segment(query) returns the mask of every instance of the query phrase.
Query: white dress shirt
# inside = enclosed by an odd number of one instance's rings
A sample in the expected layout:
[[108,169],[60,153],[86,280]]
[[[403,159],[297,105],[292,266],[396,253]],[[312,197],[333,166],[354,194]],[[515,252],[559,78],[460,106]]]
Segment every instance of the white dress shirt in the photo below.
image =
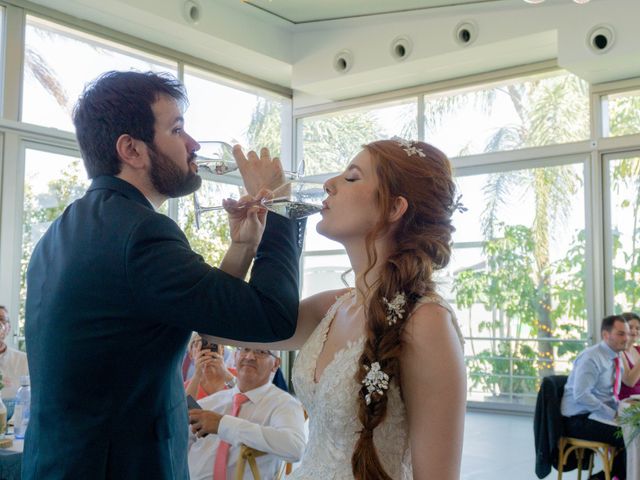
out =
[[[561,413],[565,416],[572,416],[591,412],[590,418],[607,423],[613,422],[616,414],[617,402],[613,394],[615,375],[615,366],[614,359],[619,358],[619,354],[612,350],[606,342],[602,341],[582,351],[577,357],[567,381],[561,403]],[[620,362],[621,373],[620,378],[622,377],[623,363]]]
[[4,384],[1,393],[3,399],[14,398],[20,385],[20,376],[29,375],[27,357],[25,353],[7,346],[7,349],[0,356],[0,373],[2,373],[2,383]]
[[[241,443],[269,454],[255,458],[263,480],[274,479],[278,472],[282,461],[299,462],[305,448],[304,413],[301,404],[292,396],[269,382],[261,387],[244,393],[249,399],[241,408],[237,418],[230,416],[233,396],[240,391],[237,386],[232,389],[219,391],[198,401],[204,410],[211,410],[224,415],[220,422],[217,435],[211,434],[201,438],[196,438],[189,429],[189,443],[188,466],[191,480],[212,480],[215,456],[221,438],[230,444],[227,468],[227,480],[233,480]],[[245,468],[244,480],[253,480],[248,463]]]

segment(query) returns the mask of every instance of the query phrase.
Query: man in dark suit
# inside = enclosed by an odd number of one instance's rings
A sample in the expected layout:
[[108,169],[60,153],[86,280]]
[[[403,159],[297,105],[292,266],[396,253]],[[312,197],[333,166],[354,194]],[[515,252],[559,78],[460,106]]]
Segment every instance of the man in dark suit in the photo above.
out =
[[[26,344],[32,383],[32,405],[23,458],[23,479],[187,479],[187,407],[179,368],[192,330],[245,341],[272,341],[293,335],[297,314],[301,225],[257,207],[235,210],[230,216],[232,243],[219,269],[208,265],[191,249],[185,236],[172,219],[155,211],[167,198],[189,194],[201,186],[194,160],[199,144],[184,131],[183,108],[187,98],[182,85],[171,76],[136,72],[108,72],[86,88],[73,113],[76,133],[88,175],[94,180],[85,195],[67,208],[48,230],[34,250],[27,275]],[[260,187],[274,188],[283,178],[281,165],[263,150],[259,158],[253,151],[246,159],[238,147],[234,151],[249,194],[256,196]],[[255,257],[249,283],[242,280]]]

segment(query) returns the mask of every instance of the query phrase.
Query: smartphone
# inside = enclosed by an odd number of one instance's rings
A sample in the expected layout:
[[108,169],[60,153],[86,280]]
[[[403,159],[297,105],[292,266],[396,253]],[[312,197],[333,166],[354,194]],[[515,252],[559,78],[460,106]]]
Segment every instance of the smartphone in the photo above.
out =
[[[202,408],[198,403],[191,395],[187,395],[186,399],[187,401],[188,410],[197,409],[202,409]],[[208,435],[209,434],[205,434],[201,436],[204,437]]]
[[218,344],[210,342],[205,338],[202,338],[201,350],[203,350],[207,349],[217,353],[218,351]]
[[198,403],[191,395],[187,395],[186,399],[187,401],[187,405],[189,410],[194,409],[202,409],[202,408]]

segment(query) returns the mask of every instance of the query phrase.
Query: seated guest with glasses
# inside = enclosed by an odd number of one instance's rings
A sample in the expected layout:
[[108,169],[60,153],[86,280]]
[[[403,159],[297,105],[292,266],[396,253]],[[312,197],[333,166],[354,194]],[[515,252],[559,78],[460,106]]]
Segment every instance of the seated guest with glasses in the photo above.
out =
[[5,341],[11,330],[11,326],[8,311],[5,306],[0,305],[0,372],[2,375],[2,384],[4,385],[1,391],[3,401],[9,404],[15,398],[17,391],[20,386],[20,377],[29,375],[27,357],[25,353],[8,346]]
[[[215,479],[234,479],[242,444],[265,453],[255,459],[263,480],[276,478],[282,461],[295,462],[300,460],[305,447],[304,414],[301,404],[293,397],[275,386],[270,380],[280,365],[280,360],[274,351],[238,347],[234,355],[237,371],[237,384],[234,388],[217,392],[199,401],[202,409],[189,409],[189,421],[191,425],[190,445],[188,459],[190,478],[194,480]],[[253,478],[250,469],[246,467],[244,478],[248,480]]]
[[[562,415],[566,417],[565,422],[565,436],[608,443],[621,449],[614,459],[611,476],[624,480],[626,476],[624,441],[618,433],[620,429],[615,422],[621,382],[624,368],[619,354],[626,349],[629,335],[629,327],[624,317],[616,314],[602,319],[601,330],[602,341],[586,349],[578,355],[567,381],[562,399],[561,408]],[[591,478],[604,479],[604,473],[600,472]]]

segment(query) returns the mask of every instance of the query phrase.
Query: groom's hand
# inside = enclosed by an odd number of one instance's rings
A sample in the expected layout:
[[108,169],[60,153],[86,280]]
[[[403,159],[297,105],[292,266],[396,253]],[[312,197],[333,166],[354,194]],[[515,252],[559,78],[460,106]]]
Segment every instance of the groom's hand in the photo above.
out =
[[249,151],[246,157],[240,145],[234,145],[233,150],[233,154],[244,182],[245,188],[250,195],[255,197],[263,189],[267,189],[273,191],[285,183],[285,178],[283,169],[280,161],[278,157],[272,159],[268,148],[261,148],[259,157],[255,151]]

